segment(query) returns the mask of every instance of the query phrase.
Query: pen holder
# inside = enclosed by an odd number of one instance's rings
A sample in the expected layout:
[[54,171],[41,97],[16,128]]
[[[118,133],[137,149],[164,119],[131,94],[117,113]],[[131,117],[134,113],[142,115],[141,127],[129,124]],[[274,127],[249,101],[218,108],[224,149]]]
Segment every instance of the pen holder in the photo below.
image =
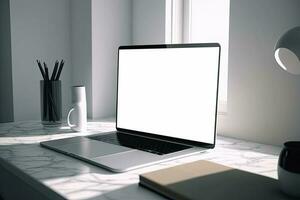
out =
[[62,108],[61,87],[61,81],[59,80],[54,80],[56,81],[50,80],[41,80],[40,83],[40,90],[41,110],[41,120],[44,127],[57,127],[61,125],[62,121]]

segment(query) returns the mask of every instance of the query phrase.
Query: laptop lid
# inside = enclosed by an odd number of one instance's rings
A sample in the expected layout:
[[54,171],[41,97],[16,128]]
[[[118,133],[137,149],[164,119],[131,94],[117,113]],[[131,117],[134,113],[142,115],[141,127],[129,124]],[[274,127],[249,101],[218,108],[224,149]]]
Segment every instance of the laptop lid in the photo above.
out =
[[217,113],[218,89],[219,70],[220,60],[220,45],[216,43],[205,43],[203,44],[188,44],[154,45],[124,46],[119,47],[118,54],[118,71],[116,125],[117,131],[125,131],[137,135],[148,136],[175,142],[183,143],[201,147],[213,148],[215,146]]

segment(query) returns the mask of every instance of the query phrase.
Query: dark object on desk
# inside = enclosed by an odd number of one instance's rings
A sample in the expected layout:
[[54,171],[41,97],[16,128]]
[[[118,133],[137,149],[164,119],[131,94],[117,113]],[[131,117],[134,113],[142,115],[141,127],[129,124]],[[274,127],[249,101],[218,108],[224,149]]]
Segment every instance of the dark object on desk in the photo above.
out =
[[156,171],[140,175],[140,184],[171,199],[182,200],[217,200],[221,199],[240,200],[274,200],[293,199],[287,196],[286,196],[280,191],[277,180],[267,177],[228,167],[208,161],[203,160]]
[[46,80],[41,80],[40,83],[40,95],[41,101],[40,99],[41,105],[41,118],[42,124],[46,127],[56,127],[61,125],[62,121],[62,108],[61,87],[61,82],[60,80],[56,81]]
[[56,127],[61,125],[62,115],[62,109],[61,86],[61,82],[59,79],[64,63],[63,59],[62,61],[61,59],[60,65],[58,60],[55,62],[53,71],[51,77],[49,75],[49,70],[46,63],[44,62],[43,61],[44,68],[42,65],[40,60],[36,60],[37,63],[40,71],[43,78],[44,79],[40,81],[40,93],[41,115],[41,120],[44,127]]
[[280,186],[282,190],[283,191],[288,194],[299,198],[300,196],[300,141],[291,141],[284,143],[284,147],[282,151],[281,152],[278,163],[278,175]]

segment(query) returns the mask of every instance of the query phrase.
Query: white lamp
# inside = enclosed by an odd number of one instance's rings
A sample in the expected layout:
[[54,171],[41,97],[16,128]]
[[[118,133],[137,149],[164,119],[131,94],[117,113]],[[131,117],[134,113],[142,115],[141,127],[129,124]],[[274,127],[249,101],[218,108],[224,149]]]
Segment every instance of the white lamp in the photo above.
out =
[[274,53],[275,58],[278,64],[286,71],[292,74],[300,74],[300,27],[295,27],[286,32],[277,42],[275,46]]

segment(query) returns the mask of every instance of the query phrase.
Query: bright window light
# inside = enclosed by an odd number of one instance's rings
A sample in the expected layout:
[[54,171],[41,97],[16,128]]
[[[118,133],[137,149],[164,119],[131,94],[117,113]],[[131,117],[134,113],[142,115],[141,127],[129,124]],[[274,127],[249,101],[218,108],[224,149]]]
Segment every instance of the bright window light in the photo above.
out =
[[218,42],[221,46],[220,74],[219,93],[219,105],[218,110],[219,114],[227,114],[227,99],[228,77],[228,54],[229,32],[230,2],[230,0],[166,0],[166,43],[199,43]]

